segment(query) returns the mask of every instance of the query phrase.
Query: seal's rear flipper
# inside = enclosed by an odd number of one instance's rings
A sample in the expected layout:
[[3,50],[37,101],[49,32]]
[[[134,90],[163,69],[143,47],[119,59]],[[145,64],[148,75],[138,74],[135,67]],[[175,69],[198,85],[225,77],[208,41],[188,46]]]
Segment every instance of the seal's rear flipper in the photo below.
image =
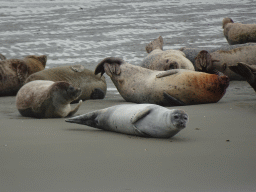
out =
[[212,60],[211,54],[204,50],[203,50],[199,52],[195,59],[195,67],[196,71],[199,71],[213,74],[217,72],[215,71],[213,66],[213,62],[218,61],[219,60]]
[[154,50],[156,49],[160,49],[163,50],[163,39],[160,35],[159,37],[148,44],[145,48],[147,52],[148,53],[149,53]]
[[230,70],[231,70],[236,73],[240,75],[246,79],[248,83],[252,86],[255,91],[256,91],[256,68],[255,66],[251,66],[245,63],[239,62],[240,63],[236,63],[238,64],[236,65],[229,66]]
[[6,57],[4,55],[0,54],[0,59],[2,60],[6,60]]
[[[121,64],[125,62],[122,59],[113,57],[108,57],[106,58],[99,63],[95,69],[95,70],[94,74],[97,75],[99,73],[101,73],[101,77],[105,72],[106,67],[105,64],[107,64],[111,66],[112,65],[121,65]],[[111,71],[115,70],[116,72],[117,73],[121,72],[117,70],[117,72],[116,69],[112,69],[113,68],[111,67],[110,67],[111,69],[109,71]]]
[[187,105],[185,103],[180,100],[175,98],[168,94],[169,93],[164,92],[163,94],[165,99],[165,103],[169,106],[182,106]]
[[99,128],[97,126],[98,123],[96,119],[98,115],[98,112],[97,111],[93,112],[82,115],[67,119],[64,120],[69,123],[74,123],[78,124],[87,125],[95,128]]

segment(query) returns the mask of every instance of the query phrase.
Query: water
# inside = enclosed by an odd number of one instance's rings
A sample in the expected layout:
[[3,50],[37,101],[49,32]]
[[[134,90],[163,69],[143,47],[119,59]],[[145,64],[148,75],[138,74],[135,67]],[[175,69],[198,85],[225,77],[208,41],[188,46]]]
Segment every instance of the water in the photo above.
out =
[[254,2],[249,0],[227,0],[223,1],[217,0],[206,1],[200,0],[160,0],[156,1],[140,0],[135,1],[121,0],[54,0],[50,1],[40,0],[1,0],[0,13],[0,52],[8,58],[20,58],[27,55],[40,55],[44,54],[48,55],[47,68],[59,65],[74,64],[83,64],[89,69],[94,70],[96,64],[106,57],[111,56],[120,57],[132,64],[139,64],[147,54],[145,50],[145,45],[160,35],[164,38],[164,50],[169,49],[177,49],[185,46],[200,47],[217,47],[227,43],[222,32],[222,19],[225,17],[231,17],[235,22],[250,23],[255,23],[254,19],[256,14],[256,7]]

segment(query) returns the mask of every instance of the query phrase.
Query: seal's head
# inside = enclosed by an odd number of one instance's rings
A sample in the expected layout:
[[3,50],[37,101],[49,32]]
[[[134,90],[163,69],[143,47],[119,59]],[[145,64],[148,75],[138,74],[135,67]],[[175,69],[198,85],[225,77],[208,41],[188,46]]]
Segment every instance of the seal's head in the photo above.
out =
[[229,23],[234,23],[232,19],[230,18],[224,18],[222,22],[222,27],[224,30],[225,25]]
[[81,93],[81,89],[80,88],[76,88],[74,87],[69,83],[62,81],[58,81],[60,82],[57,82],[52,85],[53,87],[53,91],[57,93],[56,95],[61,95],[62,98],[68,103],[69,103],[74,100],[78,98],[79,97]]
[[175,109],[171,114],[171,122],[175,128],[179,129],[183,129],[185,128],[188,121],[188,114],[183,111],[184,110]]

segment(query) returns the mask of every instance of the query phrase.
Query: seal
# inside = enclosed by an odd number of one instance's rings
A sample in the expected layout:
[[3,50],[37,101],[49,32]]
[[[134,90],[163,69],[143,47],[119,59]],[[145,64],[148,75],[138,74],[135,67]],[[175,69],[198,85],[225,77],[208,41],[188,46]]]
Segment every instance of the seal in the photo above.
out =
[[147,50],[148,55],[142,62],[139,66],[149,69],[153,70],[164,71],[172,69],[182,69],[195,70],[193,64],[188,60],[183,52],[178,50],[169,50],[163,51],[163,39],[160,35],[158,38],[149,43],[146,47],[146,52]]
[[230,80],[245,80],[242,76],[235,73],[231,70],[230,70],[228,66],[236,65],[239,62],[252,63],[256,63],[256,45],[255,43],[250,45],[246,46],[237,47],[237,48],[226,51],[220,50],[213,52],[210,53],[204,50],[200,51],[195,60],[195,65],[197,70],[200,71],[206,72],[210,69],[211,71],[212,69],[217,70],[223,73],[228,76]]
[[234,23],[234,21],[230,18],[224,18],[222,22],[223,26],[223,32],[226,39],[230,45],[247,43],[248,42],[256,42],[256,24],[250,24]]
[[105,72],[110,77],[120,94],[126,101],[138,103],[148,103],[166,106],[211,103],[218,102],[223,96],[229,84],[228,76],[220,74],[211,74],[183,69],[175,69],[167,71],[156,71],[129,64],[119,58],[109,57],[101,61],[97,66],[95,70],[95,74],[101,73],[102,76]]
[[47,57],[46,55],[37,56],[33,55],[29,55],[31,56],[27,56],[23,59],[9,59],[0,61],[0,96],[9,96],[16,95],[17,92],[21,87],[28,76],[36,72],[40,71],[44,69],[46,65]]
[[247,43],[245,44],[240,44],[232,45],[226,44],[228,45],[222,45],[219,47],[212,48],[208,47],[199,47],[201,48],[195,47],[197,48],[191,47],[183,47],[178,50],[182,51],[185,54],[186,58],[190,60],[193,64],[196,71],[198,71],[197,66],[195,64],[195,59],[199,53],[200,51],[204,50],[210,53],[218,51],[231,51],[233,49],[241,47],[252,46],[256,46],[256,43]]
[[188,115],[183,110],[175,109],[170,110],[161,106],[152,104],[124,104],[122,105],[118,105],[89,113],[71,118],[65,120],[66,122],[87,125],[92,127],[109,131],[138,136],[144,137],[165,138],[169,138],[175,135],[180,131],[185,128],[188,121]]
[[105,97],[107,88],[106,82],[104,76],[101,77],[100,75],[95,75],[94,72],[84,68],[82,65],[74,65],[70,66],[66,66],[58,67],[47,69],[44,70],[33,74],[29,76],[25,82],[26,83],[36,80],[48,80],[56,82],[59,81],[64,81],[69,83],[76,87],[80,88],[82,92],[81,95],[73,102],[78,102],[79,100],[98,99],[102,99]]
[[251,65],[241,62],[240,62],[235,65],[229,66],[230,70],[231,70],[236,73],[240,75],[245,78],[245,79],[251,86],[255,91],[256,93],[256,65]]
[[17,94],[16,99],[16,106],[18,110],[22,116],[30,117],[43,118],[58,118],[62,117],[71,116],[76,113],[80,106],[82,102],[81,100],[78,105],[72,110],[70,105],[71,101],[75,100],[81,93],[81,91],[79,88],[75,88],[69,83],[61,81],[57,82],[50,81],[44,80],[36,80],[31,82],[30,82],[21,87]]

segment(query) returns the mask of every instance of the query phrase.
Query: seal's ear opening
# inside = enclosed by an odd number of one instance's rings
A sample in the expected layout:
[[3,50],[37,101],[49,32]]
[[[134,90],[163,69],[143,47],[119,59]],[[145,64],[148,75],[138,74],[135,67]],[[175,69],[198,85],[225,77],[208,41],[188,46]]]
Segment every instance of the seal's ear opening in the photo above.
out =
[[106,58],[99,63],[95,69],[94,75],[95,74],[96,75],[100,73],[101,73],[101,77],[105,72],[104,65],[107,64],[111,65],[109,66],[117,64],[117,65],[121,65],[121,64],[125,62],[122,59],[114,57],[108,57]]

